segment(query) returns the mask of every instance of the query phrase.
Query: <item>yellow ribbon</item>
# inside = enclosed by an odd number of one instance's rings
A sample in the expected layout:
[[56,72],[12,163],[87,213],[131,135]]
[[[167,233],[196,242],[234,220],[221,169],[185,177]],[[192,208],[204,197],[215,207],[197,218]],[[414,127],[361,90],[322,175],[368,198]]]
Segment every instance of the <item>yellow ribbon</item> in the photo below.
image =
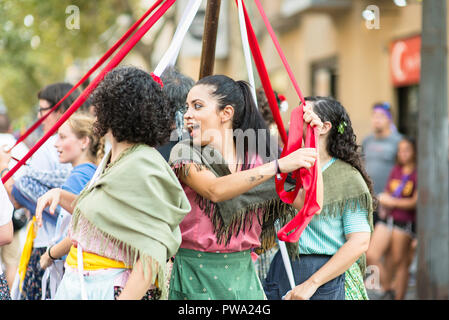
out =
[[[112,268],[127,269],[131,269],[131,266],[126,266],[123,262],[115,260],[100,256],[99,255],[83,251],[83,266],[84,270],[89,271]],[[77,269],[78,265],[77,260],[77,248],[72,245],[66,260],[66,262],[71,268]],[[158,287],[158,280],[156,277],[155,286]]]
[[[123,262],[111,259],[104,257],[91,253],[83,251],[83,266],[84,270],[88,271],[92,271],[101,269],[116,268],[124,269],[131,268],[126,266]],[[67,257],[66,262],[70,267],[77,269],[78,265],[77,260],[77,248],[72,245],[69,253]]]
[[25,242],[22,253],[20,259],[18,270],[19,275],[20,279],[19,284],[19,289],[21,293],[24,279],[26,274],[27,267],[30,259],[33,247],[33,243],[36,236],[35,223],[36,225],[36,218],[34,215],[32,219],[29,223],[27,227],[27,233]]

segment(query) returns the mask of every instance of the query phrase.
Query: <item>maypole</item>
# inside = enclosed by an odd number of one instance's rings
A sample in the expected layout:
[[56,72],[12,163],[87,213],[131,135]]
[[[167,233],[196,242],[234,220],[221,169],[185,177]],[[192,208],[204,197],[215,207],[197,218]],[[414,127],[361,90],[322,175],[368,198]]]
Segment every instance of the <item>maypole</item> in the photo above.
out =
[[221,2],[221,0],[208,0],[207,3],[202,44],[202,52],[201,57],[199,79],[200,79],[213,74],[214,66],[215,55],[217,34]]

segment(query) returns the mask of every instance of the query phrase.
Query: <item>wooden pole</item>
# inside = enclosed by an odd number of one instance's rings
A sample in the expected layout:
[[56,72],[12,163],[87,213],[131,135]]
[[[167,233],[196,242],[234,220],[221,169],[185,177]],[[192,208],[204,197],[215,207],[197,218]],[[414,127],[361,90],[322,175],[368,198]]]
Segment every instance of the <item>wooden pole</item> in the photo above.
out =
[[218,26],[220,9],[221,4],[221,0],[208,0],[207,3],[205,19],[202,46],[202,50],[200,66],[200,70],[199,79],[209,75],[213,75],[214,66],[216,43]]
[[448,48],[447,39],[447,6],[446,1],[436,0],[427,0],[422,2],[422,36],[421,59],[421,76],[419,88],[418,143],[418,217],[417,221],[418,241],[418,271],[417,275],[418,295],[419,299],[449,299],[449,232],[448,147],[448,83],[447,77],[448,59],[447,52]]

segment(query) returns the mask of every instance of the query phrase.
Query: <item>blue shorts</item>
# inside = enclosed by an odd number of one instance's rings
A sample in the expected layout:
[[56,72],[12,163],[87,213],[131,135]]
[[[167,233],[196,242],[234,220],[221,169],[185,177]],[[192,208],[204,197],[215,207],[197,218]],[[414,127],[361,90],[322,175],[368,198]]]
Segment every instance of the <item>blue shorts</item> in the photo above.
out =
[[[280,300],[291,289],[280,251],[278,251],[273,259],[266,279],[263,284],[264,290],[266,295],[269,300]],[[297,285],[304,282],[324,265],[332,256],[328,255],[301,255],[299,260],[291,261],[295,283]],[[339,276],[319,287],[310,300],[345,300],[345,272]]]

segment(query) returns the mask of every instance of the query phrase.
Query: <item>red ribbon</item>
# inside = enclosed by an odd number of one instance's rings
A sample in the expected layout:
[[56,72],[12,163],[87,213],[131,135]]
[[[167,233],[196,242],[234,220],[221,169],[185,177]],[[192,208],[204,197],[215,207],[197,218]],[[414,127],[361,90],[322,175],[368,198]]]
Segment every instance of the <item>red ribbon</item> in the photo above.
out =
[[296,91],[301,102],[305,105],[305,101],[302,93],[291,69],[285,56],[282,50],[278,40],[271,25],[269,21],[259,0],[254,0],[263,20],[268,32],[269,33],[281,59],[285,68],[294,87]]
[[[278,231],[278,238],[283,241],[290,242],[294,242],[298,241],[301,234],[320,207],[317,201],[316,196],[318,168],[316,162],[311,169],[301,168],[292,173],[292,178],[296,179],[296,185],[294,190],[289,192],[285,191],[284,186],[288,173],[280,173],[280,180],[276,177],[275,181],[276,185],[276,190],[281,200],[287,203],[293,203],[300,189],[303,188],[305,193],[304,205],[295,217]],[[301,106],[296,108],[292,111],[290,129],[288,142],[282,152],[281,157],[284,157],[300,148],[302,143],[303,133],[303,107]],[[308,124],[304,146],[310,148],[318,148],[318,133]]]
[[164,86],[162,81],[160,77],[156,75],[153,72],[151,73],[150,74],[154,81],[158,83],[161,87],[162,89],[163,87]]
[[[257,6],[265,24],[298,95],[301,101],[301,105],[292,111],[290,129],[289,135],[287,139],[280,115],[276,100],[260,50],[260,49],[243,0],[242,5],[245,16],[245,20],[247,27],[248,38],[255,62],[257,68],[274,118],[284,143],[284,147],[281,157],[284,157],[302,147],[303,129],[303,107],[305,104],[305,100],[300,90],[296,80],[271,26],[259,1],[255,0]],[[285,191],[284,186],[287,174],[281,174],[281,179],[275,179],[277,192],[281,200],[287,203],[293,203],[300,189],[304,187],[305,193],[305,199],[303,208],[292,220],[279,230],[278,237],[281,241],[294,242],[298,241],[301,234],[312,218],[315,213],[320,209],[316,199],[316,186],[318,171],[316,164],[309,170],[302,168],[292,173],[293,176],[296,180],[296,185],[293,191],[289,192]],[[310,125],[308,125],[304,147],[318,148],[318,135]],[[285,133],[285,141],[283,137]]]
[[133,33],[146,17],[152,13],[156,7],[158,7],[164,0],[157,0],[157,2],[137,21],[133,24],[130,28],[100,59],[84,76],[58,103],[50,109],[50,110],[46,115],[42,117],[27,130],[16,142],[8,151],[9,152],[20,143],[26,139],[31,133],[35,131],[50,114],[56,110],[57,110],[61,103],[82,84],[89,78],[91,74],[95,72],[123,43]]
[[[288,141],[286,132],[280,113],[278,106],[277,100],[272,87],[268,74],[260,49],[257,39],[250,20],[245,6],[244,1],[242,1],[242,5],[245,17],[245,22],[247,31],[248,39],[250,47],[258,73],[260,77],[268,102],[270,108],[273,115],[274,120],[276,124],[281,138],[284,144]],[[236,0],[236,3],[238,7],[238,1]]]
[[71,115],[85,102],[91,93],[103,79],[106,73],[116,67],[136,44],[173,4],[177,0],[167,0],[136,32],[124,45],[105,67],[72,104],[69,108],[58,121],[36,144],[2,179],[2,182],[5,183],[29,158],[46,142]]

